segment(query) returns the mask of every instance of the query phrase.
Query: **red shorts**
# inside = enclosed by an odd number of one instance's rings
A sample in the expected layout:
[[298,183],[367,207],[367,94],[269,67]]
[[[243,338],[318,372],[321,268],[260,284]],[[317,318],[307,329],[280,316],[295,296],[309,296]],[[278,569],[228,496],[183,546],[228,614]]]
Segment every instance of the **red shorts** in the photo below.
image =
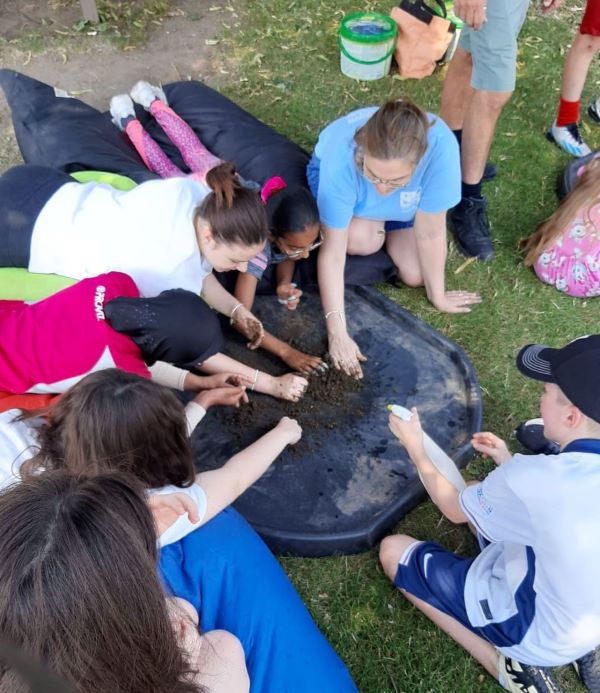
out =
[[579,33],[587,35],[600,36],[600,0],[587,0],[584,15],[580,26]]

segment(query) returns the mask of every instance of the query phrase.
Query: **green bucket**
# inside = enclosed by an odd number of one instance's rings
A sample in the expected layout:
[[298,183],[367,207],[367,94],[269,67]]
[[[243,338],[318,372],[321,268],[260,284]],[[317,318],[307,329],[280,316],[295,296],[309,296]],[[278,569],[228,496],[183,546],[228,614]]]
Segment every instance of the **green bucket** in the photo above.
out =
[[338,33],[338,39],[340,50],[340,65],[342,73],[350,77],[361,80],[372,80],[379,79],[388,74],[395,45],[397,30],[397,25],[391,18],[383,14],[361,12],[348,15],[343,18]]

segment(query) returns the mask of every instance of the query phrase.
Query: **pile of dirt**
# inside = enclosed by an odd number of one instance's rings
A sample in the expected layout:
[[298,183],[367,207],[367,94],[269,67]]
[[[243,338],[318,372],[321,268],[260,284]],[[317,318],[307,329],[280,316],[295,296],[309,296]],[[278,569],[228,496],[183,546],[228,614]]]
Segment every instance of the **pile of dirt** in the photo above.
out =
[[303,429],[303,439],[289,451],[295,456],[303,456],[309,449],[314,450],[320,443],[317,433],[336,428],[341,416],[346,416],[349,408],[355,415],[362,416],[364,412],[348,399],[352,394],[361,392],[363,382],[350,377],[335,369],[331,368],[323,374],[308,376],[309,385],[303,397],[297,402],[280,400],[264,395],[250,393],[250,402],[236,410],[219,410],[219,419],[237,445],[241,448],[269,430],[284,416],[296,419]]

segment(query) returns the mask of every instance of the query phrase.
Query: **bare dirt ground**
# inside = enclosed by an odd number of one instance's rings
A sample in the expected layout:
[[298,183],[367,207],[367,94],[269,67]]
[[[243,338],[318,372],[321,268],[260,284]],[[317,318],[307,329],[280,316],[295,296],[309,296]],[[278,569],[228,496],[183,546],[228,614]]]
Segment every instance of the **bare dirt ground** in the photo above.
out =
[[[216,38],[224,25],[236,23],[235,11],[229,4],[211,0],[175,0],[167,17],[157,25],[152,25],[147,43],[143,46],[124,50],[118,48],[101,34],[93,35],[93,29],[73,34],[72,27],[82,18],[78,0],[39,0],[35,2],[23,2],[19,0],[1,0],[0,5],[0,66],[17,70],[37,79],[64,89],[100,110],[107,110],[111,95],[128,91],[139,78],[161,83],[192,78],[202,80],[214,86],[222,82],[220,47]],[[9,110],[0,91],[0,171],[19,162],[20,158],[14,139]]]

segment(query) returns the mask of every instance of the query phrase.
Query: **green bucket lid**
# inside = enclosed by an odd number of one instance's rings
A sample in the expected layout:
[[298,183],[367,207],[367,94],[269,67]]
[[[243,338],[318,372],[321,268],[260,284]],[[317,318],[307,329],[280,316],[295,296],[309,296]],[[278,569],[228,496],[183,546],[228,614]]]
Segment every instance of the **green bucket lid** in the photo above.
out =
[[345,39],[363,43],[380,43],[395,38],[397,31],[397,24],[389,17],[380,13],[372,13],[358,12],[346,16],[342,19],[338,34]]

